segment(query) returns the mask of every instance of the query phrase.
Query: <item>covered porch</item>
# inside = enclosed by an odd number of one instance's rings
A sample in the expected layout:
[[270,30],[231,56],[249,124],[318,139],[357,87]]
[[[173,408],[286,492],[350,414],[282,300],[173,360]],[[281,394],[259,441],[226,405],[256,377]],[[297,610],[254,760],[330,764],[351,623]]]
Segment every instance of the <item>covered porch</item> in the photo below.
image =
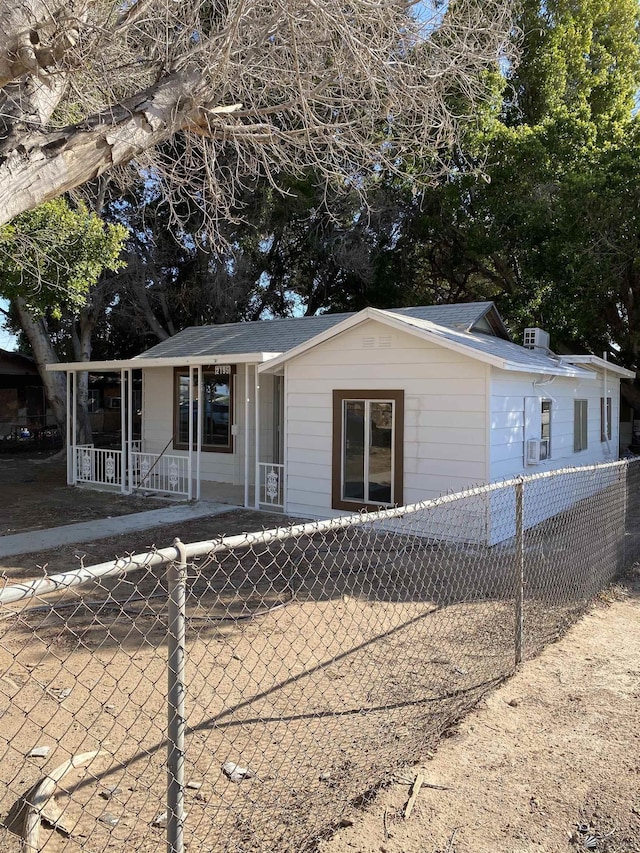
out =
[[[285,511],[285,491],[283,378],[260,375],[258,368],[272,354],[246,353],[222,356],[162,358],[137,357],[131,360],[56,364],[47,368],[67,373],[67,481],[70,485],[187,500],[210,500],[250,508]],[[119,408],[119,443],[83,442],[78,439],[78,380],[82,372],[111,372],[120,387],[120,396],[112,399]]]

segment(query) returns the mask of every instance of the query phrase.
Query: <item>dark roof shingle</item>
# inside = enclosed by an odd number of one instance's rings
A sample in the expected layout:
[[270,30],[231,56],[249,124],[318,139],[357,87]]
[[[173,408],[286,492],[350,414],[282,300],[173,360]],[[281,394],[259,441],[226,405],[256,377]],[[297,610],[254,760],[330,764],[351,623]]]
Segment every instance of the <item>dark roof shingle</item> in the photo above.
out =
[[[244,322],[188,328],[151,348],[136,358],[143,359],[208,356],[221,356],[248,353],[283,353],[307,341],[353,315],[349,313]],[[392,309],[393,313],[433,322],[443,326],[464,330],[470,329],[494,307],[492,302],[472,303]]]

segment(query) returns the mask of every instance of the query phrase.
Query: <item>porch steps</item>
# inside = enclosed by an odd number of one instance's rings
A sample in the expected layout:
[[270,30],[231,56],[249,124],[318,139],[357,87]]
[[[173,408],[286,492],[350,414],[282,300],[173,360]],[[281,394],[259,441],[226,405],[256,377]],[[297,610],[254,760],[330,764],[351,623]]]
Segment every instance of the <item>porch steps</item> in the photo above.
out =
[[[209,501],[200,501],[193,504],[184,504],[108,518],[79,523],[53,528],[8,535],[0,537],[0,558],[47,550],[63,545],[85,542],[117,535],[138,530],[145,530],[156,526],[188,521],[238,509],[238,506]],[[163,546],[171,544],[172,535],[178,534],[179,530],[167,532],[167,541],[159,544]],[[140,549],[145,551],[146,543]]]

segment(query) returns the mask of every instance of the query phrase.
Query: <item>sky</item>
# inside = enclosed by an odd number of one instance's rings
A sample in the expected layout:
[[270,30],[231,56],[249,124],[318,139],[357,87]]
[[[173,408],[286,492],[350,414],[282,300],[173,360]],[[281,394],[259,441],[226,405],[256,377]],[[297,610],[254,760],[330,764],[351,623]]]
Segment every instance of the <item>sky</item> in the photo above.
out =
[[[0,312],[0,349],[11,350],[15,350],[17,341],[15,337],[5,330],[2,321],[2,315]],[[8,309],[8,303],[4,300],[0,300],[0,309]]]

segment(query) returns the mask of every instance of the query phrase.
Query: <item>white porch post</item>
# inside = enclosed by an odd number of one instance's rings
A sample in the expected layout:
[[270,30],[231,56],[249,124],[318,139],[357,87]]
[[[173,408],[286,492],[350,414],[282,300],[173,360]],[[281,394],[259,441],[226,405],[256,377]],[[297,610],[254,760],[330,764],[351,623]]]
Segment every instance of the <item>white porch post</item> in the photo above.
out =
[[121,463],[120,467],[121,489],[121,494],[126,494],[127,490],[126,459],[127,438],[126,429],[127,424],[126,417],[126,406],[127,396],[126,375],[127,371],[121,368],[120,375],[120,389],[121,433]]
[[283,467],[281,472],[282,480],[282,490],[283,512],[287,513],[287,485],[288,459],[288,386],[287,382],[288,378],[288,365],[285,363],[282,386],[283,404],[282,431],[282,440],[281,438],[283,452],[282,459]]
[[127,493],[130,494],[133,492],[133,460],[132,456],[133,450],[133,439],[132,435],[133,429],[133,393],[132,370],[130,367],[127,371],[127,380],[128,384],[127,393],[127,414],[128,418],[127,431],[128,446],[127,463]]
[[202,439],[204,412],[203,374],[201,364],[196,368],[197,372],[198,402],[199,400],[197,423],[197,443],[196,466],[196,500],[200,500],[201,494],[201,461]]
[[68,370],[66,373],[66,436],[67,458],[67,484],[72,485],[74,481],[75,461],[75,454],[74,443],[72,439],[71,405],[72,381],[71,373]]
[[259,411],[259,392],[260,388],[259,383],[258,364],[256,363],[254,367],[255,377],[254,386],[255,424],[255,488],[254,492],[255,508],[259,508],[260,500],[260,435],[259,428],[260,424]]
[[77,373],[74,369],[72,379],[72,418],[71,441],[73,449],[73,470],[72,483],[74,486],[77,482],[77,478],[76,453],[75,449],[77,441]]
[[193,464],[193,447],[194,435],[193,424],[194,402],[194,371],[193,366],[189,365],[189,403],[188,410],[189,414],[188,433],[188,500],[192,500],[193,494],[193,484],[192,480]]
[[249,364],[245,362],[244,371],[244,395],[245,399],[244,412],[244,504],[245,508],[249,508],[249,472],[250,468],[249,463],[249,405],[250,401],[249,396]]

